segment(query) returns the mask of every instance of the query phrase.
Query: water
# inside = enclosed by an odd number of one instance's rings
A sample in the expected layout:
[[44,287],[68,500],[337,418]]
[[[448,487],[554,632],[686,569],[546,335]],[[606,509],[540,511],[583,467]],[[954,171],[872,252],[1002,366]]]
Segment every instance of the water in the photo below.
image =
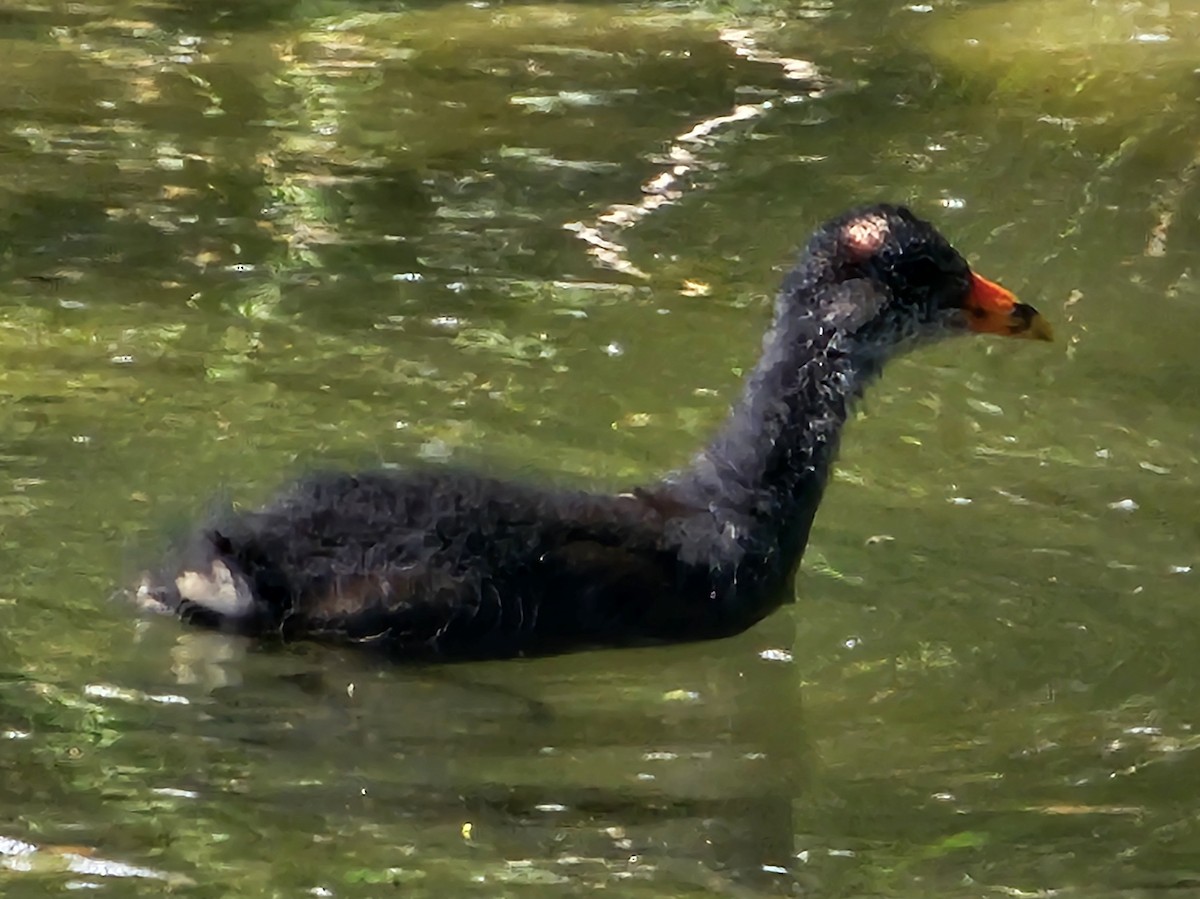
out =
[[[1195,406],[1200,135],[1193,54],[1200,16],[1186,3],[1029,3],[608,5],[99,3],[55,8],[0,2],[0,236],[0,546],[0,881],[6,896],[41,897],[80,887],[130,895],[306,895],[555,896],[601,887],[620,895],[1023,895],[1046,889],[1124,896],[1197,885],[1194,601],[1200,567]],[[943,345],[893,365],[854,421],[797,587],[798,602],[738,639],[700,645],[414,671],[311,645],[271,650],[132,616],[109,596],[217,496],[254,503],[287,476],[317,466],[399,464],[418,455],[617,488],[678,464],[715,425],[754,354],[781,267],[815,222],[859,200],[905,199],[938,221],[974,262],[1053,318],[1061,340],[1051,346],[980,340]]]

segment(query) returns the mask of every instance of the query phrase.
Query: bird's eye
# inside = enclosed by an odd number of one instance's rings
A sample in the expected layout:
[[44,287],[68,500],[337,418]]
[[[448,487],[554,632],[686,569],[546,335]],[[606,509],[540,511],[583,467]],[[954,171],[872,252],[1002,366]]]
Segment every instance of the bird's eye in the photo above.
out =
[[947,273],[937,261],[927,255],[906,260],[903,265],[896,273],[902,283],[901,295],[909,296],[915,299],[938,295],[947,279]]
[[913,261],[909,276],[924,283],[934,283],[944,275],[944,269],[932,258],[925,257]]

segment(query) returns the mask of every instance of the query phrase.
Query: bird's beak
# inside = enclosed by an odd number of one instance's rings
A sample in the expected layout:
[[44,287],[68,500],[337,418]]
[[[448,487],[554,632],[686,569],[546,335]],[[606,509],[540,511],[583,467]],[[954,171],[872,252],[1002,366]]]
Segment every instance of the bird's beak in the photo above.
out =
[[1053,339],[1053,330],[1048,321],[1032,306],[1018,302],[1013,294],[1003,287],[972,272],[970,289],[963,307],[967,317],[968,327],[975,332],[1049,341]]

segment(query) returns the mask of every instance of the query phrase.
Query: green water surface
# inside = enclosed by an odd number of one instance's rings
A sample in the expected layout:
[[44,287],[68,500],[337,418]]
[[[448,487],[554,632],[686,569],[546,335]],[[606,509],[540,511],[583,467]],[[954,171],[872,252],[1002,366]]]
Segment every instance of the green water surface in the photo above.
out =
[[[759,3],[37,2],[0,0],[0,894],[36,898],[84,888],[116,896],[551,897],[604,889],[610,896],[1178,896],[1200,892],[1200,654],[1196,650],[1200,564],[1200,106],[1200,6],[1183,2],[809,0]],[[793,605],[728,642],[415,670],[309,644],[269,648],[136,617],[112,596],[215,500],[252,503],[303,470],[449,459],[496,472],[618,489],[682,463],[719,421],[757,349],[773,290],[793,250],[825,216],[876,198],[905,201],[936,221],[973,262],[1056,322],[1055,345],[981,339],[940,345],[892,365],[848,428],[841,467],[819,516]]]

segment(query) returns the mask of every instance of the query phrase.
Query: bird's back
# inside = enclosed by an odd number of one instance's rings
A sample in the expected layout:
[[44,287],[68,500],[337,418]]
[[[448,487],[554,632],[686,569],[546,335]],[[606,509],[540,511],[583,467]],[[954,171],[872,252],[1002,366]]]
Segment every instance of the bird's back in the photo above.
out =
[[455,471],[421,470],[359,474],[321,474],[304,479],[260,511],[222,517],[198,533],[166,575],[142,590],[145,597],[198,622],[241,631],[372,643],[402,656],[493,656],[558,650],[582,645],[685,638],[713,628],[696,601],[707,596],[706,567],[686,563],[671,532],[672,516],[644,495],[617,496],[546,490]]

